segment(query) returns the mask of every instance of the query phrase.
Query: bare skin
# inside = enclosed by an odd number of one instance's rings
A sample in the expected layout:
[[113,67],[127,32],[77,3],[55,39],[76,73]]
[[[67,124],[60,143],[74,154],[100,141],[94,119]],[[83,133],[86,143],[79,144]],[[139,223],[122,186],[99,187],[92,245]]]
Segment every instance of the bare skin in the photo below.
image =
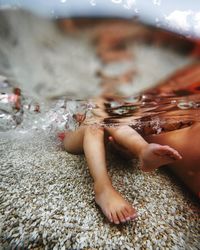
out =
[[196,196],[200,198],[200,156],[199,152],[200,146],[200,123],[196,122],[194,125],[181,129],[165,133],[158,135],[150,135],[145,138],[148,142],[153,143],[157,143],[170,145],[171,147],[175,148],[179,151],[183,158],[183,159],[179,161],[175,161],[168,165],[173,172],[182,179],[182,180],[193,192]]
[[[181,159],[181,155],[174,149],[168,146],[164,146],[154,143],[149,144],[134,130],[128,126],[122,126],[115,128],[104,128],[89,126],[81,126],[76,132],[65,132],[64,145],[67,152],[74,154],[84,153],[86,158],[91,175],[94,181],[95,200],[108,220],[116,224],[122,223],[136,218],[137,214],[135,208],[123,198],[119,192],[115,190],[107,172],[105,152],[105,143],[112,138],[113,142],[125,151],[128,151],[132,157],[137,156],[141,162],[141,169],[146,172],[152,171],[157,168],[163,165],[168,164]],[[108,134],[109,136],[105,138]]]
[[136,217],[136,212],[134,208],[126,201],[122,197],[112,186],[112,184],[107,172],[105,158],[104,135],[104,130],[90,127],[80,127],[80,129],[74,132],[68,132],[65,134],[64,145],[66,150],[71,153],[76,154],[85,153],[86,158],[91,175],[93,178],[94,182],[95,200],[102,210],[102,211],[109,220],[110,222],[114,222],[116,224],[132,219]]
[[182,159],[181,155],[174,149],[168,146],[155,143],[147,143],[142,136],[139,135],[135,130],[130,127],[125,125],[126,126],[121,126],[117,128],[107,128],[108,131],[112,137],[115,141],[115,144],[118,144],[118,146],[121,146],[122,150],[126,150],[130,155],[130,157],[132,157],[136,156],[140,159],[141,163],[141,170],[148,172],[152,171],[160,167],[160,166],[168,164],[174,161]]
[[[199,167],[200,157],[199,151],[200,145],[200,123],[196,122],[191,126],[176,130],[171,131],[156,135],[150,135],[145,137],[145,139],[150,145],[153,143],[157,143],[165,145],[169,145],[170,147],[174,148],[180,152],[182,159],[167,164],[170,169],[191,189],[196,196],[200,198],[200,165]],[[124,155],[129,158],[133,157],[132,156],[131,152],[114,141],[113,137],[110,136],[109,139],[113,144],[116,149]]]

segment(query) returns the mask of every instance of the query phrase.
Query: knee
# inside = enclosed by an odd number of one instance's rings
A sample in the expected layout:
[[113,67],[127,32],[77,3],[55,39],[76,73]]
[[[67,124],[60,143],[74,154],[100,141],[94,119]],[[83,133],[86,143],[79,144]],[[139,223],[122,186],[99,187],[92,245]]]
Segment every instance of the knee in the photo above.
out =
[[100,137],[104,136],[104,129],[103,127],[93,126],[88,126],[85,131],[85,135],[84,137],[88,136],[86,135],[91,135],[96,137]]
[[69,142],[68,141],[64,141],[64,145],[63,143],[65,151],[67,151],[69,153],[73,154],[73,151],[71,146]]
[[69,153],[73,153],[72,150],[72,145],[70,137],[70,132],[65,132],[65,136],[63,142],[64,149]]
[[78,151],[80,151],[78,147],[74,144],[73,133],[74,132],[67,132],[66,131],[65,136],[63,143],[64,148],[68,153],[73,154],[79,154],[82,153]]
[[102,128],[100,128],[96,126],[88,126],[85,130],[85,132],[83,140],[83,148],[87,147],[88,145],[89,144],[94,142],[99,141],[99,142],[104,140],[104,129]]
[[128,136],[131,136],[132,135],[129,130],[128,128],[129,128],[128,126],[125,125],[119,126],[113,129],[115,130],[112,132],[113,137],[117,139],[117,138],[121,138],[123,136],[128,134]]

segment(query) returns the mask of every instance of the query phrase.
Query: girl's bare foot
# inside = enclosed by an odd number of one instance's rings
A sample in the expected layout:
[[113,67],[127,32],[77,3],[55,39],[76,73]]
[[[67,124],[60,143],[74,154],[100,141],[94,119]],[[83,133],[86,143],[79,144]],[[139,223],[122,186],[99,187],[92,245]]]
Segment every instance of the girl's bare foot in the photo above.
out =
[[117,224],[129,221],[129,220],[133,220],[137,217],[136,210],[126,201],[124,199],[111,185],[102,186],[102,184],[98,184],[94,185],[95,196],[95,200],[96,202],[100,207],[105,216],[107,217],[110,222]]
[[174,161],[183,159],[182,158],[182,156],[174,149],[168,146],[164,146],[159,144],[150,143],[152,144],[147,144],[147,146],[142,150],[140,155],[141,165],[141,169],[146,172],[152,171],[161,166],[164,165],[171,163]]

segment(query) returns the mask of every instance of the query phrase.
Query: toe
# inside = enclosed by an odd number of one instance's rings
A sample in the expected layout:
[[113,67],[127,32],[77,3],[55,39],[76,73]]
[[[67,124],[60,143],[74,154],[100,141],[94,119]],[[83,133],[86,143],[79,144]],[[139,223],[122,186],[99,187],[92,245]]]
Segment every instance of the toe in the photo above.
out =
[[121,223],[122,223],[126,222],[126,218],[123,213],[122,211],[118,211],[117,214],[118,217]]
[[164,148],[166,151],[166,156],[170,156],[168,157],[175,159],[173,160],[182,159],[182,157],[177,150],[174,149],[168,146],[164,146]]
[[114,212],[116,211],[112,212],[112,217],[113,221],[115,224],[119,224],[119,220],[116,212]]
[[157,146],[159,147],[155,148],[154,153],[155,154],[159,156],[163,156],[167,154],[168,152],[168,154],[171,153],[171,148],[167,146]]
[[106,215],[106,216],[111,223],[113,222],[112,214],[109,212],[104,214]]
[[135,213],[131,216],[131,220],[133,220],[134,221],[137,217],[137,213]]
[[178,151],[174,150],[173,154],[176,159],[182,159],[182,157],[179,153]]
[[134,220],[137,216],[136,210],[132,207],[127,207],[126,210],[128,212],[130,219]]
[[128,221],[131,219],[129,212],[128,213],[127,209],[124,209],[122,212],[127,222]]
[[161,156],[165,156],[175,159],[180,159],[181,155],[174,149],[167,145],[163,146],[162,146],[155,151],[156,154]]

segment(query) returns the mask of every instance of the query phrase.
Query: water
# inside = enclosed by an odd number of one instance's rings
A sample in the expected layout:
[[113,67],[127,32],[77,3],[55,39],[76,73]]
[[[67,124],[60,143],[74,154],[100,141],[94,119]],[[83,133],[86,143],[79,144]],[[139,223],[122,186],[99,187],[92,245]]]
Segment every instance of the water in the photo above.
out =
[[105,104],[103,124],[107,126],[118,125],[126,124],[132,127],[142,134],[158,134],[165,131],[169,131],[178,129],[192,125],[194,122],[199,121],[200,107],[200,95],[196,94],[177,96],[178,95],[171,96],[152,94],[149,93],[140,95],[126,98],[120,98],[117,100],[116,98],[108,100]]
[[113,126],[128,125],[132,127],[142,134],[158,134],[165,131],[169,131],[178,129],[192,125],[194,122],[199,121],[200,109],[200,93],[199,86],[195,86],[195,89],[190,87],[176,91],[167,92],[159,92],[159,89],[152,91],[147,91],[142,94],[128,97],[109,97],[105,99],[87,100],[74,100],[62,97],[57,100],[50,103],[38,103],[30,97],[24,95],[19,88],[14,88],[8,84],[6,77],[0,76],[0,131],[16,130],[21,131],[40,131],[55,132],[67,130],[75,130],[81,125]]
[[63,98],[49,104],[45,103],[40,103],[35,102],[32,98],[28,97],[22,95],[20,90],[16,88],[10,89],[5,92],[1,92],[0,97],[0,131],[6,131],[14,129],[27,131],[34,130],[57,131],[70,130],[74,130],[78,128],[83,120],[85,120],[87,115],[92,107],[90,102],[82,100],[71,100]]

